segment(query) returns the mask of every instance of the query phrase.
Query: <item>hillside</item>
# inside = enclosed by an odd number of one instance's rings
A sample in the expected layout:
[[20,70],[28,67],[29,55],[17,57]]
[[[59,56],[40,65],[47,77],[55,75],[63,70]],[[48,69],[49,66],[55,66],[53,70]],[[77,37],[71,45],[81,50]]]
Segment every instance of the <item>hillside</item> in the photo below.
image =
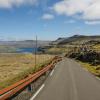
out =
[[[25,40],[23,41],[0,41],[0,45],[10,46],[19,47],[35,47],[36,43],[36,41],[34,40]],[[37,46],[45,46],[49,44],[51,42],[49,41],[44,41],[38,40],[37,44],[39,45]]]
[[100,36],[90,36],[78,35],[74,35],[74,36],[66,38],[59,38],[55,41],[52,42],[52,44],[59,45],[72,44],[84,44],[85,42],[92,41],[100,41]]
[[51,43],[54,46],[48,49],[48,53],[55,54],[53,53],[63,55],[66,57],[68,57],[76,60],[81,64],[82,64],[84,68],[85,68],[95,75],[99,77],[100,77],[100,36],[88,36],[78,35],[74,35],[74,36],[66,38],[59,38]]
[[49,55],[45,54],[37,55],[36,60],[37,58],[36,66],[35,63],[35,55],[31,54],[17,54],[7,53],[5,54],[0,54],[0,89],[1,89],[10,85],[26,77],[30,74],[35,72],[35,70],[37,70],[41,69],[43,65],[47,64],[54,56],[53,55]]

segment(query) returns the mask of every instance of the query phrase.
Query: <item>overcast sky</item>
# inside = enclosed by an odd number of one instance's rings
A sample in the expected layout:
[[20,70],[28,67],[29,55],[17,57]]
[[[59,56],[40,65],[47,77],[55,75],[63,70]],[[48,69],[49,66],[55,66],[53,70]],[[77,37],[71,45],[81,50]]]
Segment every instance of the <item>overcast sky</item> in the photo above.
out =
[[36,35],[37,35],[39,39],[44,40],[53,40],[59,37],[68,37],[76,34],[91,35],[100,35],[100,0],[0,0],[0,39],[7,39],[11,40],[16,39],[18,40],[23,39],[34,39]]

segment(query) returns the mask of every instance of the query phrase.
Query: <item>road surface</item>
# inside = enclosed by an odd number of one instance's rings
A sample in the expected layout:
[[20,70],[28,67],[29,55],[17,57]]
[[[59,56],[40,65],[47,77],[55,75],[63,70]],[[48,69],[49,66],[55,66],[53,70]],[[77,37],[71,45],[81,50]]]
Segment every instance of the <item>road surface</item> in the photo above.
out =
[[65,59],[57,64],[55,69],[54,70],[50,75],[44,84],[41,88],[41,92],[40,89],[37,94],[30,99],[32,100],[62,100],[100,100],[100,80],[96,79],[96,77],[91,74],[80,66],[80,64],[79,64],[73,60],[66,58]]

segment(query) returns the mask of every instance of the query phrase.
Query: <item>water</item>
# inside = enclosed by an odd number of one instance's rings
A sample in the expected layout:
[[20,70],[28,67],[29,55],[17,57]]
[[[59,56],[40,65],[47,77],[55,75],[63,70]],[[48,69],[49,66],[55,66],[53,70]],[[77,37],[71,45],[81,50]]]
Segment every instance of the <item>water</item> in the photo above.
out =
[[19,48],[17,51],[17,53],[35,53],[35,49],[37,52],[39,50],[36,50],[36,48]]
[[35,53],[35,51],[40,52],[44,53],[43,52],[45,51],[41,48],[20,48],[15,52],[20,53]]

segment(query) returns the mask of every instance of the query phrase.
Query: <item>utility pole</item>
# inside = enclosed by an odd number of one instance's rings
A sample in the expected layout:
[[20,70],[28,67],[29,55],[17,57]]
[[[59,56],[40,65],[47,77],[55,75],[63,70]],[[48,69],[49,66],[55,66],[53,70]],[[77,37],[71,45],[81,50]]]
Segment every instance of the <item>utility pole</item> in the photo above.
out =
[[37,37],[36,35],[35,46],[35,68],[36,70],[37,60]]
[[[36,70],[37,60],[37,37],[36,35],[35,45],[35,49],[33,50],[36,50],[32,53],[34,54],[35,53],[35,57],[34,61],[35,65],[34,66],[34,70]],[[33,91],[33,87],[32,84],[29,84],[28,87],[28,91],[32,92]]]

